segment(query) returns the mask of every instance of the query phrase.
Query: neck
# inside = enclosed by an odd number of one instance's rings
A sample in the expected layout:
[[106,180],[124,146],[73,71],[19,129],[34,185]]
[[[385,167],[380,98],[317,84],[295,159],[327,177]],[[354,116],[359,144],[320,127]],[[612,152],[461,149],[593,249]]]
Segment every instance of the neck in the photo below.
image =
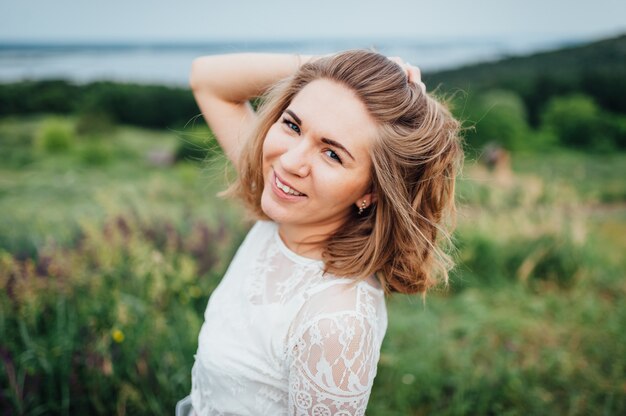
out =
[[301,225],[279,224],[279,235],[287,247],[292,251],[299,255],[310,258],[321,260],[325,242],[329,237],[342,223],[338,221],[320,226],[319,224]]

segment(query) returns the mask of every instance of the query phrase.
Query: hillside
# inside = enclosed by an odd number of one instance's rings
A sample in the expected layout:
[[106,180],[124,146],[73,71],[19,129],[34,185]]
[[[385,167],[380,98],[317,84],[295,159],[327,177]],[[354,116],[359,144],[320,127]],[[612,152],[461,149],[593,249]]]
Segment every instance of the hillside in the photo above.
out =
[[543,104],[552,96],[573,93],[583,93],[592,97],[606,110],[618,113],[626,114],[626,33],[620,36],[583,45],[518,57],[511,57],[495,62],[478,64],[424,75],[425,82],[430,86],[439,85],[445,91],[455,91],[459,89],[468,93],[490,89],[505,89],[514,91],[522,97],[528,109],[531,122],[535,122]]

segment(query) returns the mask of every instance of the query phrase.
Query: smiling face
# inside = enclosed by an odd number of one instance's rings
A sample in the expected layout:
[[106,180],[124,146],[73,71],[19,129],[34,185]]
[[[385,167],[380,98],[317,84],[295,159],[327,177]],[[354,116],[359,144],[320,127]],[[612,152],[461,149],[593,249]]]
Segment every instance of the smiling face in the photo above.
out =
[[354,205],[360,206],[364,199],[368,207],[373,201],[369,193],[371,164],[369,151],[376,133],[377,125],[368,113],[363,103],[348,88],[330,80],[320,79],[307,84],[294,98],[286,110],[268,131],[263,144],[263,167],[264,187],[261,199],[261,206],[265,214],[284,228],[297,229],[300,235],[323,234],[331,233],[345,222]]

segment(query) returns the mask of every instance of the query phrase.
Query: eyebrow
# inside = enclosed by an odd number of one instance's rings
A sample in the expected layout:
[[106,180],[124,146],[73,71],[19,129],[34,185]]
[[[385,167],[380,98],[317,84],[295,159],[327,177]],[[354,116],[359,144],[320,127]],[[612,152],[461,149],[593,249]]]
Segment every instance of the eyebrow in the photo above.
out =
[[[324,138],[321,139],[322,142],[340,149],[350,156],[354,161],[356,161],[355,159],[349,151],[342,145],[338,142],[334,140],[327,138],[322,137]],[[301,119],[291,110],[286,108],[285,113],[289,114],[299,125],[303,125]]]

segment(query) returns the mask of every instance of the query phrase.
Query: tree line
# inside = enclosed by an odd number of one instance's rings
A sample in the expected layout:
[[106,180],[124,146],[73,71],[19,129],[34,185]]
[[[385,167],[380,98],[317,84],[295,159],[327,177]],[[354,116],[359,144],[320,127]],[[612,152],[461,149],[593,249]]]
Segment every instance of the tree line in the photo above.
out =
[[[496,143],[511,150],[539,150],[559,146],[605,151],[626,148],[626,34],[615,38],[524,57],[511,57],[497,62],[480,64],[424,75],[426,84],[444,96],[451,96],[455,114],[465,122],[467,143],[470,147],[479,148],[488,143]],[[151,128],[180,128],[200,112],[189,89],[164,86],[101,82],[80,85],[64,80],[44,80],[0,84],[0,116],[34,114],[38,113],[77,114],[88,120],[128,124]]]

